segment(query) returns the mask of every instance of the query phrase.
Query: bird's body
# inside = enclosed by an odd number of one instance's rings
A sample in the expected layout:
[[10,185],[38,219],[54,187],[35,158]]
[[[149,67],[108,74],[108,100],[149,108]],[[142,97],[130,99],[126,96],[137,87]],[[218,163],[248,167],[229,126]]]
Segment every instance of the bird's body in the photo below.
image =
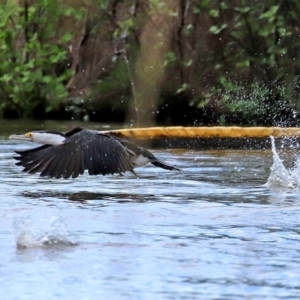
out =
[[30,173],[40,173],[40,176],[45,176],[59,178],[76,178],[86,170],[91,175],[123,174],[127,171],[131,172],[135,175],[134,168],[146,165],[149,162],[156,166],[166,169],[180,171],[180,169],[165,163],[156,158],[151,152],[128,141],[121,139],[93,130],[76,128],[64,134],[59,132],[49,131],[42,131],[30,132],[23,135],[10,135],[10,139],[24,140],[43,144],[44,145],[32,149],[20,151],[14,151],[20,156],[14,157],[18,162],[16,164],[24,167],[23,171]]

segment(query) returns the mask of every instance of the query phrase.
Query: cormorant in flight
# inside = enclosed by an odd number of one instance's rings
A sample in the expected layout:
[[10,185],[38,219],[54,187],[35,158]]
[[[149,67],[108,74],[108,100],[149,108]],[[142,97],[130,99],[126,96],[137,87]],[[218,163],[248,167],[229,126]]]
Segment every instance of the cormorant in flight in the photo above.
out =
[[169,170],[182,171],[178,168],[167,164],[158,159],[149,151],[126,140],[114,137],[98,131],[79,128],[76,128],[66,133],[52,131],[32,131],[22,135],[11,135],[8,139],[13,139],[22,140],[39,143],[44,145],[29,150],[15,151],[20,156],[14,157],[18,162],[15,164],[24,167],[23,171],[30,173],[40,173],[40,176],[45,176],[57,178],[76,178],[86,170],[88,170],[89,175],[93,175],[122,174],[129,171],[136,175],[133,168],[146,165],[149,162],[158,167]]

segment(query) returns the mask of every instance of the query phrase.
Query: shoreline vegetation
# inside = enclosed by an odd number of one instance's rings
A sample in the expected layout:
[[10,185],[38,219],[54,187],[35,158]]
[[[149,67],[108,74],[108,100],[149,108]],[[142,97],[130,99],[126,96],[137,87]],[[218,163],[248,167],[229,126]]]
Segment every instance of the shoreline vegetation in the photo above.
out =
[[25,0],[0,0],[0,115],[5,118],[19,118],[98,121],[103,122],[126,122],[135,127],[152,126],[156,124],[196,126],[207,125],[288,126],[299,126],[300,120],[299,82],[300,28],[300,2],[296,0],[278,2],[274,0],[264,2],[252,0],[239,1],[205,0],[200,1],[180,0]]

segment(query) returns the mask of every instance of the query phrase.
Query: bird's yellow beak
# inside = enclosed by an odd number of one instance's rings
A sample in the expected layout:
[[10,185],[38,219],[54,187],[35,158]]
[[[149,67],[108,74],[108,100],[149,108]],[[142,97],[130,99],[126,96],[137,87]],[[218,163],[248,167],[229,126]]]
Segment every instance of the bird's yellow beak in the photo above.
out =
[[9,139],[21,140],[30,141],[32,142],[33,140],[32,135],[30,132],[25,134],[20,135],[16,135],[14,134],[9,136]]

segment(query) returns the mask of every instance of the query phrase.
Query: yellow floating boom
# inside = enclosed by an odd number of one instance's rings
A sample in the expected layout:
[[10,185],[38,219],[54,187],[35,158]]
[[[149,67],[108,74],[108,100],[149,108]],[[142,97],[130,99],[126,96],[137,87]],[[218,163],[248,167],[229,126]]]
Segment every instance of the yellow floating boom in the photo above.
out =
[[229,127],[183,127],[178,126],[174,127],[155,127],[145,128],[123,129],[108,131],[111,133],[125,138],[138,139],[148,139],[171,138],[187,138],[191,139],[198,138],[265,138],[272,136],[279,138],[290,137],[300,137],[300,128],[262,127],[239,127],[235,126]]

